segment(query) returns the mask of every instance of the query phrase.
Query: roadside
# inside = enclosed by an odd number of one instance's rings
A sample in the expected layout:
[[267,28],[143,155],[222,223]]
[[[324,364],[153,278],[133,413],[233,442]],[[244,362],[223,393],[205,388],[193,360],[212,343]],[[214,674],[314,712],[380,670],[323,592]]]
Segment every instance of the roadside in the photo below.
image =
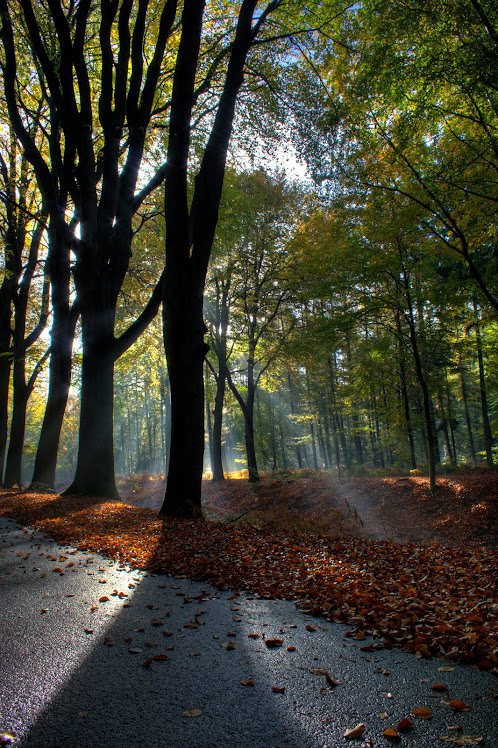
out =
[[[419,658],[399,650],[376,649],[379,639],[347,637],[349,627],[299,612],[292,602],[257,598],[252,594],[218,590],[204,583],[136,570],[135,564],[63,546],[6,518],[0,519],[0,730],[17,732],[13,742],[21,748],[88,748],[98,746],[117,748],[128,744],[146,748],[331,748],[348,744],[343,732],[364,723],[363,737],[352,744],[377,747],[390,744],[382,733],[409,717],[414,728],[401,733],[401,745],[433,748],[444,740],[450,745],[498,745],[495,675],[448,660]],[[426,718],[414,716],[413,709],[425,709]]]

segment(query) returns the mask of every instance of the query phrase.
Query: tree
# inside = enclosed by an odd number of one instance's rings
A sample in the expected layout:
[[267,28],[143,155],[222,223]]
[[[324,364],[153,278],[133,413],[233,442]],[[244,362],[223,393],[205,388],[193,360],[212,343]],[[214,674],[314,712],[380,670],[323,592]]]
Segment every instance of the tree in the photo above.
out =
[[[88,0],[74,5],[51,0],[45,8],[25,0],[15,5],[3,0],[0,5],[3,25],[3,83],[11,123],[35,172],[55,237],[53,277],[62,276],[54,286],[54,309],[61,311],[51,332],[57,362],[52,371],[62,368],[66,371],[62,388],[67,387],[69,332],[72,322],[67,306],[67,272],[69,247],[77,258],[73,270],[83,345],[80,428],[76,477],[67,492],[117,497],[114,477],[112,411],[114,361],[147,324],[159,308],[161,285],[134,325],[115,340],[114,324],[118,295],[128,267],[131,249],[133,217],[145,198],[163,180],[164,168],[137,194],[136,185],[160,78],[165,66],[165,47],[173,35],[177,2],[164,3],[157,24],[145,24],[148,2],[102,2],[98,11]],[[49,101],[52,112],[48,126],[54,146],[48,154],[40,149],[29,131],[30,108],[24,104],[22,89],[16,87],[23,34],[27,37],[39,85]],[[59,382],[54,391],[55,399],[65,400]],[[94,56],[93,40],[97,33],[101,52]],[[67,219],[68,200],[76,220]],[[58,428],[48,427],[57,439]],[[149,61],[144,65],[145,50]],[[48,411],[46,420],[53,422]]]
[[2,206],[4,210],[4,219],[1,230],[4,249],[4,277],[0,291],[1,307],[0,327],[1,349],[0,370],[1,400],[0,451],[2,475],[3,470],[7,430],[7,408],[10,372],[13,368],[13,401],[9,448],[6,461],[4,483],[8,487],[21,483],[22,458],[24,441],[27,403],[48,353],[39,353],[40,359],[33,364],[31,373],[27,374],[26,359],[28,350],[37,343],[45,327],[48,316],[48,301],[49,283],[48,276],[41,273],[42,281],[37,283],[36,274],[42,264],[42,242],[45,229],[46,209],[39,201],[39,196],[26,160],[19,152],[19,145],[12,130],[8,130],[7,144],[4,153],[0,153],[0,173],[3,186]]
[[[296,8],[295,15],[290,13],[282,0],[274,0],[260,8],[255,0],[243,0],[238,7],[236,25],[227,57],[226,72],[213,121],[197,174],[191,204],[188,193],[188,168],[192,114],[196,88],[196,72],[201,41],[204,2],[193,0],[184,4],[182,27],[172,91],[165,192],[166,238],[166,269],[163,303],[164,342],[171,385],[172,407],[171,457],[165,499],[160,513],[189,516],[201,516],[200,497],[204,440],[203,362],[208,348],[204,341],[203,300],[204,286],[216,227],[226,162],[226,155],[235,116],[237,99],[243,83],[245,67],[250,51],[259,43],[274,40],[289,40],[297,33],[312,36],[311,29],[317,29],[319,19],[327,14],[326,4],[315,16],[315,7]],[[263,28],[274,19],[268,40],[259,38]],[[288,45],[284,45],[283,52],[288,54]],[[314,25],[307,25],[310,17]]]
[[498,58],[497,13],[493,4],[460,0],[451,5],[439,0],[430,4],[415,0],[411,2],[367,2],[360,5],[344,35],[349,40],[342,59],[329,69],[328,79],[333,90],[341,93],[342,104],[339,131],[344,154],[334,166],[336,175],[340,171],[350,180],[371,190],[379,190],[414,204],[419,210],[419,224],[440,245],[463,260],[470,275],[491,308],[498,310],[498,292],[496,271],[496,233],[494,229],[497,208],[496,177],[498,168],[497,111],[498,79],[496,73]]

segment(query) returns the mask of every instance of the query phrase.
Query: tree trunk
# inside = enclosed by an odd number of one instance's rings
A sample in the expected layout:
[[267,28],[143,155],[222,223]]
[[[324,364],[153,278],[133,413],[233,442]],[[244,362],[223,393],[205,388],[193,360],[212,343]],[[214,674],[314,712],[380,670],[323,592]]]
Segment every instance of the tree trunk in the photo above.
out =
[[459,368],[461,383],[462,398],[464,406],[464,411],[470,451],[471,455],[471,459],[473,467],[476,467],[477,463],[474,441],[469,411],[467,390],[465,380],[463,366],[459,366]]
[[492,468],[494,466],[492,453],[493,441],[488,409],[484,364],[482,345],[480,321],[479,321],[477,305],[474,301],[476,341],[479,375],[479,385],[482,417],[484,440],[486,456],[486,461],[487,467]]
[[8,398],[9,392],[10,376],[12,361],[10,354],[7,352],[0,351],[0,482],[2,481],[7,443],[8,421]]
[[49,236],[50,243],[48,260],[52,289],[53,323],[51,333],[51,350],[48,397],[38,445],[31,485],[32,489],[54,490],[57,460],[61,431],[68,397],[71,379],[72,350],[77,314],[71,316],[70,303],[70,257],[69,248],[64,240],[58,236],[51,224]]
[[204,381],[203,374],[204,360],[208,347],[204,341],[205,327],[202,315],[202,296],[195,296],[187,279],[183,288],[177,286],[174,277],[166,272],[163,317],[164,342],[170,383],[171,401],[171,446],[165,498],[159,514],[202,519],[201,493],[204,447]]
[[75,478],[70,486],[64,491],[64,495],[75,495],[105,497],[116,500],[119,496],[115,481],[113,435],[113,393],[114,359],[113,345],[114,311],[110,308],[102,308],[102,304],[92,303],[90,298],[85,308],[81,308],[82,335],[84,355],[82,360],[80,417],[78,454]]
[[25,430],[26,410],[28,399],[28,390],[25,381],[25,362],[24,355],[14,360],[13,375],[13,406],[10,433],[10,437],[5,470],[4,487],[10,488],[16,485],[21,486],[22,480],[22,461]]
[[215,482],[224,480],[224,474],[222,456],[222,435],[223,413],[223,408],[226,385],[226,378],[225,371],[220,367],[216,384],[216,390],[213,417],[212,444],[212,480]]
[[250,355],[248,362],[248,373],[247,392],[246,407],[243,411],[245,420],[245,442],[247,463],[249,482],[254,483],[258,482],[260,478],[257,465],[254,435],[254,408],[256,389],[254,378],[254,364]]

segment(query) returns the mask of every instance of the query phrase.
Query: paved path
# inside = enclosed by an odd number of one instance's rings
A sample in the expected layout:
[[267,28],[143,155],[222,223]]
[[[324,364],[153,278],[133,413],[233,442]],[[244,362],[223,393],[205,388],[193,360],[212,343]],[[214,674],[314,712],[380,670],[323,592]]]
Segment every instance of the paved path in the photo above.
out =
[[[349,745],[387,746],[382,730],[395,726],[417,706],[433,710],[433,720],[416,720],[414,729],[403,737],[400,745],[428,748],[445,745],[440,736],[485,735],[488,748],[498,748],[498,700],[491,695],[498,690],[498,680],[491,674],[437,660],[417,660],[413,655],[393,650],[362,651],[368,641],[355,642],[345,636],[347,627],[302,615],[293,603],[265,600],[214,590],[209,585],[132,571],[98,555],[81,553],[19,527],[13,521],[0,519],[0,730],[18,733],[14,744],[23,748],[320,748]],[[447,685],[452,699],[463,699],[472,709],[456,715],[430,687],[439,681]],[[345,741],[344,731],[365,722],[364,740]],[[341,684],[330,688],[325,676],[309,670],[324,669]],[[263,639],[282,639],[284,645],[270,650]],[[463,733],[452,732],[448,727],[462,725]],[[167,659],[149,660],[155,655],[166,655]],[[285,693],[272,692],[272,688],[285,688]]]

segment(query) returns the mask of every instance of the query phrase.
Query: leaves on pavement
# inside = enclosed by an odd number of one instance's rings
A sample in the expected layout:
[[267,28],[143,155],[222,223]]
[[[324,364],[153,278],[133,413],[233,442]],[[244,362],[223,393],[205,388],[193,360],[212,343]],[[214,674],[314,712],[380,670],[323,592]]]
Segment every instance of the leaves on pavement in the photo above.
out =
[[[423,658],[437,655],[489,669],[498,667],[495,632],[498,624],[498,608],[494,583],[498,575],[498,555],[487,549],[448,548],[432,544],[418,546],[406,543],[300,533],[266,531],[214,522],[196,522],[180,519],[159,520],[154,511],[102,500],[3,491],[0,513],[47,533],[60,542],[111,557],[135,569],[166,573],[209,582],[221,589],[243,590],[266,597],[296,600],[302,611],[334,621],[348,622],[353,626],[352,637],[359,639],[371,633],[386,647],[401,646]],[[123,599],[127,594],[115,590],[111,594]]]

